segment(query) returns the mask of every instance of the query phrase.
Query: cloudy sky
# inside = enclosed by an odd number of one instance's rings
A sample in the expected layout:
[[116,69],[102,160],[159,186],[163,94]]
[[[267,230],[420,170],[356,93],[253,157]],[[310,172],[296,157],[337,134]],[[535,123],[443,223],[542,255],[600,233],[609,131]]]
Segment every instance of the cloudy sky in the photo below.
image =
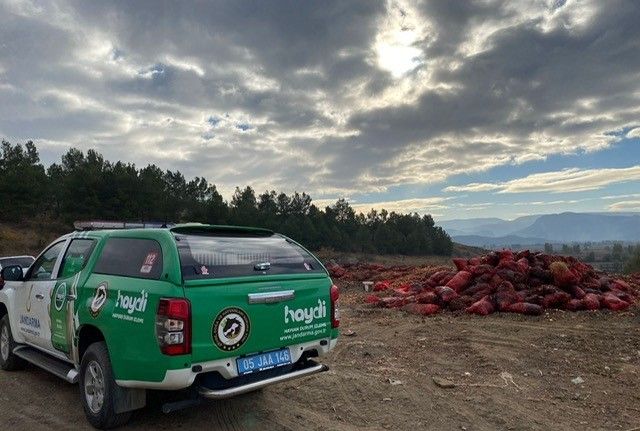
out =
[[344,196],[359,210],[383,206],[391,210],[430,213],[441,219],[577,211],[640,211],[640,4],[636,1],[567,0],[477,1],[252,1],[42,1],[0,0],[0,137],[16,142],[34,139],[46,164],[56,161],[70,147],[95,148],[107,158],[182,170],[187,176],[205,176],[228,197],[237,185],[263,190],[306,191],[322,204]]

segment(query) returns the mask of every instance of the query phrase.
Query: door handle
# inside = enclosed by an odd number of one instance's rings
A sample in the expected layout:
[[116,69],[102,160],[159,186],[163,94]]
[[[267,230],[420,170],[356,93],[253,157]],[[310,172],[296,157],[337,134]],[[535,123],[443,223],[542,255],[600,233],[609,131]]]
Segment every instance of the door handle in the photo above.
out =
[[77,298],[78,297],[74,294],[67,294],[66,296],[66,300],[69,301],[75,301]]
[[44,299],[44,295],[40,293],[36,293],[38,294],[35,294],[35,298],[39,300],[43,300]]
[[295,290],[288,290],[286,291],[269,292],[259,293],[252,293],[248,294],[248,300],[249,304],[266,303],[275,303],[290,300],[295,298]]

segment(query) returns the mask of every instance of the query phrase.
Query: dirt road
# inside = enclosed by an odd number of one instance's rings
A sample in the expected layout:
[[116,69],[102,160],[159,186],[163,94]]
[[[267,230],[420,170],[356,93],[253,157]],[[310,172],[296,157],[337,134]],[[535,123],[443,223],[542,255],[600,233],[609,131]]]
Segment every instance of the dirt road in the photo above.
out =
[[[577,313],[555,312],[539,317],[500,314],[484,317],[444,314],[424,319],[395,310],[372,309],[360,304],[361,293],[347,291],[343,298],[343,331],[354,331],[354,336],[343,336],[335,352],[325,360],[332,370],[321,375],[268,388],[260,392],[167,415],[160,413],[161,400],[154,394],[147,408],[135,414],[130,424],[130,429],[313,430],[446,430],[633,429],[640,426],[640,309],[622,313]],[[34,367],[15,373],[0,372],[0,421],[5,429],[88,429],[79,400],[78,389]],[[433,377],[446,378],[456,386],[443,389],[434,383]],[[571,383],[578,376],[585,382],[580,384]]]

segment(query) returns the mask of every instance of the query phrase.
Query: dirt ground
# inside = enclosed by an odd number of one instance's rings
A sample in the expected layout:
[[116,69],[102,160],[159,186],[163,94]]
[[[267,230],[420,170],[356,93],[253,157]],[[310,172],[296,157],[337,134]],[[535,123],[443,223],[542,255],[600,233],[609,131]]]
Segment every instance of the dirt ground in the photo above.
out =
[[[373,309],[361,303],[363,294],[352,287],[343,292],[342,323],[343,335],[335,351],[324,360],[332,371],[304,379],[270,387],[260,392],[220,402],[208,402],[201,406],[165,415],[160,411],[162,399],[157,393],[151,396],[149,406],[135,414],[129,426],[133,429],[309,430],[494,430],[498,429],[519,430],[578,429],[635,430],[640,428],[640,308],[624,313],[553,312],[539,317],[499,314],[484,317],[442,314],[429,318],[414,317],[397,310]],[[0,421],[5,429],[88,429],[79,400],[78,389],[30,365],[25,371],[10,373],[0,371]],[[445,388],[435,385],[433,377],[447,379],[455,387]],[[578,376],[584,381],[579,384],[571,383]]]

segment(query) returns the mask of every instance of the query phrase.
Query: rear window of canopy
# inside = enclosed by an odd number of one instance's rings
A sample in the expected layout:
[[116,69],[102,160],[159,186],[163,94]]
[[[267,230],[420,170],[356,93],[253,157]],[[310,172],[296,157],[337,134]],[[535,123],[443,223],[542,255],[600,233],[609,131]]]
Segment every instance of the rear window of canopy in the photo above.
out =
[[206,279],[257,275],[294,274],[325,272],[319,262],[309,253],[298,245],[284,237],[266,231],[260,232],[195,232],[191,231],[187,234],[182,234],[173,230],[179,254],[183,279]]

